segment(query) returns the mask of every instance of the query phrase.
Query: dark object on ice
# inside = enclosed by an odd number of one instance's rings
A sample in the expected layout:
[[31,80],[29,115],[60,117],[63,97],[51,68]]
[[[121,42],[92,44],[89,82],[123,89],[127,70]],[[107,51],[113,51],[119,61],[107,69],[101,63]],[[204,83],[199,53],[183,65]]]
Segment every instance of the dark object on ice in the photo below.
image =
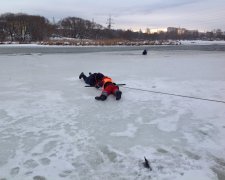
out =
[[145,156],[144,158],[145,162],[143,163],[144,167],[150,170],[151,172],[152,170],[152,169],[149,162],[146,158]]
[[120,100],[121,98],[122,92],[118,90],[118,91],[115,92],[116,100]]
[[145,49],[142,53],[142,55],[147,55],[147,50]]
[[[102,92],[100,96],[96,96],[95,98],[96,100],[100,100],[102,101],[106,100],[109,95],[112,94],[116,97],[116,100],[120,100],[121,98],[122,93],[119,89],[119,86],[115,84],[111,78],[106,76],[101,73],[89,73],[89,74],[88,78],[83,72],[79,75],[79,79],[81,79],[83,78],[86,84],[91,85],[86,87],[92,87],[101,88],[101,87],[103,88]],[[125,85],[124,83],[123,85]]]
[[107,99],[107,96],[103,94],[99,95],[101,96],[96,96],[95,98],[96,100],[100,100],[103,101]]
[[93,73],[93,74],[89,72],[89,76],[86,76],[83,72],[79,75],[79,79],[82,79],[83,78],[86,84],[90,85],[91,86],[95,86],[98,82],[99,81],[105,76],[101,73]]
[[83,78],[85,76],[83,72],[79,75],[79,79]]

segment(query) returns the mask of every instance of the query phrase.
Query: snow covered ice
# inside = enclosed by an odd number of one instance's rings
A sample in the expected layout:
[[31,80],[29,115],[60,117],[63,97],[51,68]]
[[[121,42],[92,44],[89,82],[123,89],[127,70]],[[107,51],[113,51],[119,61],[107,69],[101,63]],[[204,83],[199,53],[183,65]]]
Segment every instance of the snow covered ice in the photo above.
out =
[[[149,179],[166,180],[225,180],[225,104],[153,93],[146,91],[135,90],[131,88],[171,93],[225,101],[225,51],[166,50],[162,51],[155,50],[149,51],[147,56],[141,56],[142,50],[127,50],[123,51],[68,53],[0,53],[0,179],[15,180],[58,180],[62,179],[71,180],[85,180],[89,179],[98,180],[104,179],[109,180],[145,180]],[[93,98],[102,92],[94,88],[86,88],[84,82],[77,77],[82,71],[87,74],[91,72],[100,72],[111,77],[116,83],[126,83],[125,87],[120,87],[123,93],[120,101],[116,101],[112,95],[104,102],[99,102]],[[152,171],[143,167],[144,156],[149,160]],[[11,51],[10,47],[4,47]]]

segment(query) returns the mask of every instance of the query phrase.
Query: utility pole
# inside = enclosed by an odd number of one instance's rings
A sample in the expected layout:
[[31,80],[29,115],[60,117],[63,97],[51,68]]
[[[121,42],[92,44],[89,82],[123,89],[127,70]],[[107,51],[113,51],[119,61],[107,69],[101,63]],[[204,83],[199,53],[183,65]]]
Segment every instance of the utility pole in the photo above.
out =
[[55,22],[55,18],[53,16],[52,21],[53,25],[57,24]]
[[114,24],[112,21],[111,15],[110,14],[108,20],[107,18],[107,22],[106,25],[107,23],[107,28],[110,29],[112,28],[112,24]]

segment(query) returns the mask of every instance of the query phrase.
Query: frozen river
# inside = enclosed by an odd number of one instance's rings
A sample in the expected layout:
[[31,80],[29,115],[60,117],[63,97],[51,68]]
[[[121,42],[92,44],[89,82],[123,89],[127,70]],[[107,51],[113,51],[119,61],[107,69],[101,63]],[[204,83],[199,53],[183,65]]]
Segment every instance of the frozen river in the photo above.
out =
[[[10,46],[0,46],[0,180],[59,180],[63,179],[70,180],[123,180],[187,180],[191,179],[206,180],[225,180],[225,174],[225,118],[225,68],[225,51],[223,45],[215,45],[198,46],[183,46],[145,47],[149,50],[147,56],[141,56],[143,47],[82,47],[76,47]],[[82,71],[86,73],[91,72],[100,72],[111,77],[116,83],[126,83],[125,87],[121,87],[122,99],[117,101],[111,96],[104,102],[99,102],[93,98],[102,92],[94,88],[84,88],[85,83],[77,78]],[[217,102],[153,93],[151,91],[170,93],[221,101]],[[152,171],[143,167],[144,156],[148,159],[152,167]]]

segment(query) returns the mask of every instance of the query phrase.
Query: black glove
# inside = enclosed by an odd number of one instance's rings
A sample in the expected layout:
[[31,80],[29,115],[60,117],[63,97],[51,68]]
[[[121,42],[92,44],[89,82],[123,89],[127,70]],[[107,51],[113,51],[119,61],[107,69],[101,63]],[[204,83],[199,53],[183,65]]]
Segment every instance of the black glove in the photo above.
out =
[[102,86],[97,85],[94,86],[98,89]]

